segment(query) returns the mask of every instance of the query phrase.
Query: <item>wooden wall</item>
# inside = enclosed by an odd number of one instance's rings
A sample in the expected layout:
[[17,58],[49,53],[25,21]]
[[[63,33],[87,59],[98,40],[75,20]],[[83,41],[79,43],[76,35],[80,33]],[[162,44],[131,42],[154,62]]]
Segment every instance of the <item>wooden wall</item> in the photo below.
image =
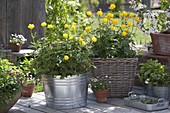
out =
[[22,48],[27,48],[29,45],[31,40],[30,33],[29,29],[27,27],[29,23],[33,23],[36,26],[34,30],[35,31],[38,33],[38,37],[42,37],[44,33],[43,28],[40,26],[41,22],[45,21],[45,0],[0,0],[0,48],[5,48],[5,49],[9,48],[9,38],[11,33],[18,33],[23,34],[25,38],[27,38],[28,41],[24,44]]

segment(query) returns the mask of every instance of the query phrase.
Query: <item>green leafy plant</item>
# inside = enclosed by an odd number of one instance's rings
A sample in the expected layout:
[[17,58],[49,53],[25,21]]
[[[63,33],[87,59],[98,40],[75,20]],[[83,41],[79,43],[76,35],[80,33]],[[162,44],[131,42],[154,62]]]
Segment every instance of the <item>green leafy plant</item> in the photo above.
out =
[[21,78],[23,78],[23,74],[24,75],[22,70],[18,67],[14,66],[14,64],[10,62],[6,59],[1,59],[0,57],[0,100],[1,98],[0,104],[0,108],[5,106],[9,100],[11,100],[18,91],[21,91]]
[[[36,55],[33,61],[33,65],[36,70],[36,76],[37,76],[41,77],[43,74],[47,74],[52,76],[53,77],[60,75],[62,79],[68,76],[77,75],[84,73],[85,73],[91,68],[92,62],[91,64],[91,60],[89,57],[92,53],[90,48],[92,47],[93,42],[95,38],[91,35],[91,27],[86,18],[86,15],[78,12],[75,10],[78,6],[73,6],[69,2],[69,0],[64,1],[62,0],[57,1],[55,0],[49,0],[47,6],[49,8],[50,6],[54,8],[53,9],[47,9],[48,13],[47,20],[47,22],[43,22],[41,25],[45,30],[45,36],[39,40],[32,43],[33,46],[36,50]],[[32,34],[32,29],[31,24],[27,27],[30,28]],[[62,6],[62,9],[59,8]]]
[[157,61],[159,60],[147,60],[147,62],[145,63],[141,63],[140,66],[139,76],[142,81],[146,83],[148,83],[154,86],[168,86],[170,83],[170,75],[168,75],[165,71],[165,65],[162,65],[162,64]]
[[91,78],[90,81],[91,86],[92,90],[103,90],[108,89],[108,85],[103,81],[96,78]]
[[135,26],[135,22],[139,22],[139,17],[138,17],[133,13],[128,14],[126,11],[120,12],[119,14],[121,21],[121,22],[117,20],[119,19],[114,18],[114,14],[113,13],[115,8],[116,8],[115,4],[111,4],[109,8],[110,8],[111,11],[106,13],[107,14],[103,14],[102,10],[99,10],[96,15],[96,16],[98,19],[98,27],[92,32],[94,33],[96,38],[97,38],[97,42],[95,43],[94,44],[92,48],[94,55],[94,57],[107,58],[119,57],[124,58],[136,57],[136,51],[133,50],[135,44],[133,39],[132,39],[135,35],[133,31]]

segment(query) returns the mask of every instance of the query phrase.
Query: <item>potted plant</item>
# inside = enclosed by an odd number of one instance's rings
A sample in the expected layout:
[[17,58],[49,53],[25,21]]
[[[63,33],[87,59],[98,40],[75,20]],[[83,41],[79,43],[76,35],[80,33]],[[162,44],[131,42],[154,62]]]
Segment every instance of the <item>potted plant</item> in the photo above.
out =
[[35,70],[32,65],[33,60],[34,59],[30,58],[29,59],[25,57],[23,61],[20,61],[20,65],[19,65],[22,70],[23,70],[24,74],[24,79],[21,81],[23,81],[22,84],[22,96],[25,97],[31,97],[33,93],[35,85],[34,81],[35,77],[34,79],[35,74]]
[[109,8],[110,12],[103,14],[102,10],[99,10],[96,15],[98,24],[96,26],[97,28],[93,30],[93,32],[97,40],[97,42],[93,44],[92,51],[93,49],[93,58],[92,60],[94,64],[95,68],[92,69],[92,77],[97,77],[102,79],[107,83],[111,83],[109,88],[110,92],[109,97],[127,96],[128,92],[130,92],[132,86],[134,82],[134,78],[136,74],[137,60],[137,53],[134,49],[135,44],[132,38],[136,35],[133,31],[135,26],[135,22],[139,22],[139,17],[137,16],[133,13],[128,13],[125,11],[120,12],[120,22],[118,19],[114,18],[113,12],[115,8],[115,4],[111,4]]
[[[92,37],[90,24],[87,24],[85,20],[86,15],[76,11],[78,3],[77,1],[61,0],[55,1],[57,0],[51,0],[47,2],[47,6],[54,8],[47,8],[47,21],[40,24],[45,30],[45,36],[39,40],[35,41],[34,42],[35,36],[31,29],[31,31],[33,38],[32,47],[34,47],[36,51],[35,50],[36,55],[33,61],[33,65],[36,71],[36,76],[42,78],[43,82],[46,99],[46,103],[48,107],[51,107],[57,109],[65,109],[81,107],[86,105],[87,101],[87,96],[88,80],[87,78],[88,72],[92,65],[89,55],[91,55],[91,48],[93,41],[94,37]],[[33,24],[29,24],[29,29],[32,28]],[[76,6],[71,4],[77,4]],[[62,3],[62,8],[61,6]]]
[[169,91],[168,87],[170,84],[170,75],[168,75],[165,71],[165,65],[162,65],[162,64],[157,61],[159,60],[147,60],[147,62],[145,63],[141,63],[140,66],[139,76],[142,81],[146,84],[149,84],[150,85],[150,89],[155,97],[163,98],[167,99],[169,98],[168,89]]
[[21,48],[22,44],[24,44],[27,40],[28,39],[24,38],[24,36],[20,34],[11,34],[9,42],[10,42],[10,45],[12,52],[19,52]]
[[4,113],[8,112],[9,109],[17,102],[21,95],[21,90],[22,90],[20,78],[24,77],[23,76],[23,73],[21,69],[15,66],[14,65],[14,64],[10,62],[6,59],[1,59],[0,57],[0,100],[1,98],[0,105],[0,113]]
[[101,80],[99,80],[95,78],[91,78],[90,85],[91,83],[91,87],[93,91],[96,98],[97,102],[101,103],[102,102],[107,102],[107,97],[109,92],[107,84],[103,81]]
[[147,10],[147,8],[145,4],[143,4],[141,0],[135,0],[137,1],[131,0],[130,2],[131,6],[138,14],[140,18],[140,23],[139,21],[138,26],[144,33],[149,34],[150,34],[152,41],[153,47],[153,51],[155,54],[166,55],[170,55],[170,48],[169,50],[170,44],[170,1],[168,0],[160,0],[160,4],[161,10],[157,11],[151,10]]

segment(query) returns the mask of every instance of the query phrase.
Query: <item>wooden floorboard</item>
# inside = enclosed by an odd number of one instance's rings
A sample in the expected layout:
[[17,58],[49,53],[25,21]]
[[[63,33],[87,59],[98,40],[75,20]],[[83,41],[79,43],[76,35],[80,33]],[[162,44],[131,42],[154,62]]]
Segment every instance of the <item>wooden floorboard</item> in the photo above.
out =
[[43,92],[39,93],[34,93],[32,97],[30,98],[26,98],[22,97],[17,103],[8,113],[170,113],[170,108],[166,110],[164,110],[153,112],[148,112],[133,108],[125,106],[123,100],[124,99],[118,98],[108,98],[108,99],[107,103],[97,103],[94,95],[91,90],[89,90],[88,95],[87,105],[85,107],[73,109],[63,110],[58,110],[50,108],[46,106],[45,97],[44,93]]

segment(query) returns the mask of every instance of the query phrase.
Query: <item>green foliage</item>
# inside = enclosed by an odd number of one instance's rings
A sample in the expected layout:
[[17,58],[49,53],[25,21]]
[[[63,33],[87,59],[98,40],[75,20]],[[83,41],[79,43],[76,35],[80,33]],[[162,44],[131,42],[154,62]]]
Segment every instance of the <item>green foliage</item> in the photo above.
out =
[[141,63],[140,65],[140,69],[139,76],[142,81],[153,85],[154,86],[166,86],[170,85],[170,74],[169,76],[166,72],[165,74],[165,65],[162,65],[162,64],[157,61],[159,60],[147,60],[147,62],[145,63]]
[[[90,24],[86,18],[86,15],[79,12],[75,10],[79,7],[73,5],[73,2],[77,4],[79,3],[73,1],[71,2],[68,0],[62,1],[64,0],[48,0],[47,3],[47,27],[44,27],[46,32],[44,37],[37,41],[32,43],[34,48],[36,49],[36,55],[34,60],[33,61],[33,66],[35,67],[36,71],[36,76],[37,76],[41,77],[43,74],[47,74],[53,76],[61,75],[62,79],[68,76],[77,75],[87,72],[91,66],[91,61],[89,57],[90,54],[92,53],[90,47],[91,49],[92,43],[91,38],[92,36],[90,32],[91,30]],[[49,28],[49,22],[53,27]]]
[[104,81],[96,79],[97,78],[91,78],[90,82],[92,90],[103,90],[108,89],[108,86]]
[[14,64],[10,62],[6,59],[0,59],[0,100],[1,98],[0,103],[0,108],[5,106],[7,103],[7,101],[11,100],[14,96],[17,93],[15,92],[21,91],[21,87],[20,80],[23,76],[24,75],[21,69],[15,66],[14,65]]
[[43,84],[42,82],[38,82],[36,86],[35,85],[34,93],[43,92],[44,91]]

